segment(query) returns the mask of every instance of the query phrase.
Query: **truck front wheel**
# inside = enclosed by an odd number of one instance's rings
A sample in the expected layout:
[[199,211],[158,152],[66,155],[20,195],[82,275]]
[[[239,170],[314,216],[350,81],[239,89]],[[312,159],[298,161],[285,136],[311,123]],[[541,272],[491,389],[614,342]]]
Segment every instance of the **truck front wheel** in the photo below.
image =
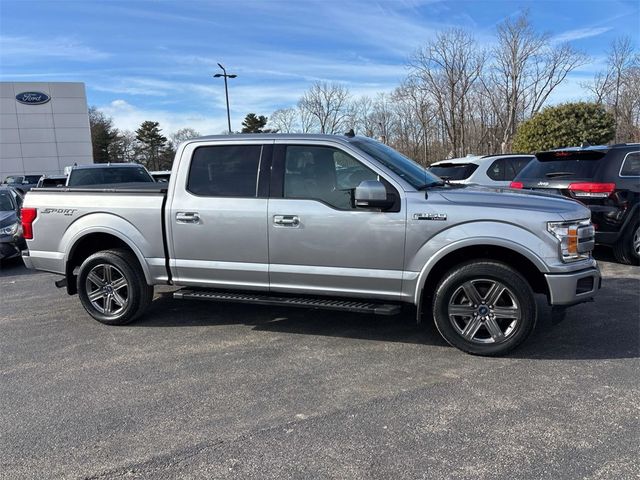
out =
[[77,288],[80,300],[85,309],[93,318],[102,323],[110,325],[123,325],[131,322],[146,308],[153,298],[153,287],[147,284],[144,275],[136,257],[129,251],[122,249],[114,249],[95,253],[85,260],[80,267],[77,278]]
[[496,356],[505,354],[520,345],[534,329],[537,316],[535,298],[531,287],[521,274],[505,264],[489,260],[481,260],[458,265],[446,274],[437,286],[433,303],[433,315],[437,329],[446,341],[456,348],[472,354],[488,356]]

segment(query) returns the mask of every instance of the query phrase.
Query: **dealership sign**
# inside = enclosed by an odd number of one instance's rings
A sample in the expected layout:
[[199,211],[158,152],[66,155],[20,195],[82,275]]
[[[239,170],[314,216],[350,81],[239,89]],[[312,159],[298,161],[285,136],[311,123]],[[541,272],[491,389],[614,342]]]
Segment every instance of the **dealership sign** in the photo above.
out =
[[46,103],[50,100],[50,96],[44,93],[40,92],[24,92],[16,95],[16,99],[19,103],[33,105],[38,105]]

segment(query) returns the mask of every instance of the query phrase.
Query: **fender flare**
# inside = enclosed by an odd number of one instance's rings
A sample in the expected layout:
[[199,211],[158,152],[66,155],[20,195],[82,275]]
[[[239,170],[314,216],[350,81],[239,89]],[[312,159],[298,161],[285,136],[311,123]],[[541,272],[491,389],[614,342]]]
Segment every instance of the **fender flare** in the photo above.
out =
[[443,258],[449,254],[466,247],[489,246],[501,247],[515,252],[521,255],[533,263],[540,272],[544,273],[549,271],[548,267],[539,255],[528,248],[521,245],[499,237],[482,236],[480,237],[473,237],[455,241],[442,248],[429,258],[422,268],[419,274],[414,294],[414,302],[416,306],[418,323],[420,322],[422,310],[422,302],[424,289],[428,275],[433,269]]
[[[67,267],[67,264],[79,242],[88,235],[96,233],[101,233],[110,235],[117,238],[126,244],[132,251],[140,264],[143,271],[146,282],[151,285],[151,277],[145,257],[134,239],[121,230],[110,227],[104,226],[104,222],[100,222],[102,226],[92,226],[84,227],[77,225],[73,229],[73,224],[67,229],[60,242],[61,246],[66,245],[69,247],[60,250],[65,251],[64,260],[65,272]],[[110,214],[101,213],[96,212],[79,218],[74,224],[80,223],[90,217],[95,218],[95,215],[108,215],[111,223],[115,218],[117,223],[123,223],[126,229],[132,229],[143,241],[144,239],[141,234],[132,224],[121,217]]]

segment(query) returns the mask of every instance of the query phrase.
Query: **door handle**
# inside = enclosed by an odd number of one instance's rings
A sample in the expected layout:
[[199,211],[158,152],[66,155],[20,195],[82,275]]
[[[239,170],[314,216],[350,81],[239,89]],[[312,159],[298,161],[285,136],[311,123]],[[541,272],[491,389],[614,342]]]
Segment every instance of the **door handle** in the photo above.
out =
[[300,224],[300,218],[296,215],[275,215],[273,218],[273,223],[279,226],[294,227],[298,227]]
[[200,216],[198,212],[177,212],[176,215],[176,219],[177,223],[199,223],[200,221]]

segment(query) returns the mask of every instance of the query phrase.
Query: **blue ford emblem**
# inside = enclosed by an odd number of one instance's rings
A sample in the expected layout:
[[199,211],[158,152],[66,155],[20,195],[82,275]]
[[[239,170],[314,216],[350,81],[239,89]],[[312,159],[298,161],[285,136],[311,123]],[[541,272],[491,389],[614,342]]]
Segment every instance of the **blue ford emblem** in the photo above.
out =
[[37,105],[46,103],[50,100],[50,96],[44,93],[40,92],[24,92],[16,95],[16,99],[19,103],[33,105]]

